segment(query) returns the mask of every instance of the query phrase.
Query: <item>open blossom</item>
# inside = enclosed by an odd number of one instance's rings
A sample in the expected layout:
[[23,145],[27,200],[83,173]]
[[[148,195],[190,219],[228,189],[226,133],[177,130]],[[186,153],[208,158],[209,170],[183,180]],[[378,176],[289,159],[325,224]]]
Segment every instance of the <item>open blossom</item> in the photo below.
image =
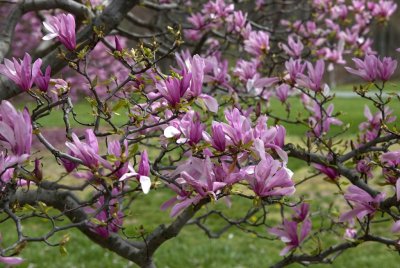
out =
[[312,90],[317,92],[322,91],[323,88],[322,81],[325,70],[325,65],[324,61],[321,59],[316,62],[315,68],[310,62],[307,62],[307,75],[303,74],[298,74],[296,80],[299,85],[303,87],[308,88]]
[[43,40],[50,40],[57,37],[58,40],[69,50],[74,50],[76,47],[75,24],[75,18],[70,14],[61,14],[59,15],[50,17],[49,22],[43,22],[44,26],[49,33],[43,37]]
[[144,193],[147,194],[149,191],[151,186],[150,173],[150,166],[147,152],[145,149],[141,154],[141,156],[138,169],[138,175],[141,186]]
[[[368,106],[366,104],[364,110],[364,115],[367,119],[367,121],[359,124],[359,129],[362,133],[361,135],[361,139],[363,142],[367,142],[372,140],[376,138],[378,135],[380,131],[382,116],[382,112],[378,111],[374,114],[372,114]],[[397,117],[392,115],[393,111],[386,107],[385,107],[385,118],[383,121],[386,123],[390,123],[395,121]]]
[[183,76],[189,73],[191,74],[190,86],[185,95],[185,97],[189,98],[196,98],[196,101],[202,101],[207,108],[212,112],[218,112],[218,102],[212,97],[206,94],[202,94],[203,82],[205,82],[205,76],[204,76],[206,64],[205,59],[196,54],[192,58],[189,53],[182,52],[182,55],[176,53],[176,60],[178,64],[182,70],[178,72]]
[[17,59],[13,58],[13,62],[7,59],[4,60],[4,64],[0,64],[0,73],[6,76],[17,84],[19,88],[23,91],[27,91],[32,88],[34,82],[39,73],[42,62],[40,58],[35,61],[32,66],[32,60],[31,56],[27,53],[25,53],[24,58],[18,61]]
[[243,29],[245,29],[246,24],[247,20],[247,13],[243,13],[240,9],[239,11],[234,11],[227,19],[227,28],[228,32],[234,31],[238,33],[241,33]]
[[311,109],[311,107],[307,107],[310,111],[312,115],[312,116],[309,117],[309,123],[312,128],[311,133],[311,134],[316,136],[319,137],[329,132],[330,130],[331,125],[335,125],[339,126],[342,125],[342,121],[332,116],[334,108],[334,104],[330,104],[326,109],[327,110],[323,111],[318,103],[314,102],[314,104]]
[[297,43],[295,40],[293,37],[294,36],[289,36],[288,39],[288,44],[283,44],[281,45],[283,50],[291,57],[298,58],[300,57],[304,48],[304,46],[300,40],[301,39],[297,39]]
[[349,67],[345,67],[347,71],[351,73],[361,77],[363,79],[368,82],[372,82],[378,79],[384,81],[388,81],[393,74],[397,67],[397,61],[392,59],[389,57],[384,57],[381,61],[377,56],[373,55],[368,55],[362,60],[357,58],[353,58],[355,65],[356,69],[351,68]]
[[30,155],[31,146],[32,142],[32,130],[31,119],[28,111],[26,108],[21,112],[17,111],[10,102],[3,100],[0,105],[0,147],[1,147],[7,150],[13,155],[20,157],[25,157]]
[[179,103],[186,92],[188,90],[192,76],[189,72],[189,74],[184,73],[183,77],[181,79],[174,77],[170,77],[156,85],[157,89],[161,94],[168,102],[171,106],[175,106]]
[[[203,135],[203,130],[205,129],[205,125],[201,123],[199,112],[190,111],[185,114],[183,118],[179,121],[175,121],[169,126],[164,130],[164,136],[167,138],[179,137],[176,143],[183,143],[187,142],[190,145],[194,145],[198,143],[202,139]],[[182,135],[185,137],[180,137]]]
[[282,126],[278,125],[268,128],[267,123],[268,118],[265,116],[260,116],[258,120],[256,125],[253,130],[254,144],[254,149],[259,155],[261,159],[265,159],[265,149],[271,149],[275,151],[282,160],[286,163],[288,159],[287,153],[283,150],[284,142],[286,134],[286,129]]
[[248,180],[252,189],[256,195],[261,197],[272,196],[285,196],[292,195],[295,191],[294,183],[291,178],[292,178],[293,173],[285,167],[283,165],[280,161],[276,160],[269,156],[268,155],[265,159],[260,161],[258,165],[254,169],[254,174],[249,174]]
[[252,139],[252,135],[251,123],[248,118],[242,115],[236,107],[232,110],[225,110],[225,117],[228,123],[221,123],[221,124],[226,135],[228,145],[236,145],[236,146],[249,143]]
[[255,56],[260,56],[268,52],[270,48],[269,41],[269,36],[266,32],[262,31],[254,31],[250,32],[249,37],[248,39],[244,41],[245,49],[247,52]]
[[[102,224],[98,225],[91,222],[89,224],[90,228],[99,235],[105,238],[109,237],[111,233],[116,233],[122,227],[123,223],[123,217],[124,215],[119,206],[120,202],[117,198],[117,195],[121,193],[114,187],[111,192],[112,197],[108,201],[105,196],[100,196],[97,201],[92,208],[85,208],[86,213],[90,214],[94,214],[94,218],[98,220]],[[101,207],[101,209],[98,213],[98,211]]]
[[397,4],[396,4],[391,0],[380,0],[379,3],[375,3],[372,10],[372,15],[380,17],[385,20],[388,20],[391,15],[395,12],[397,8]]
[[290,58],[288,62],[287,60],[285,63],[285,67],[288,73],[291,83],[294,84],[296,81],[298,75],[303,74],[305,69],[306,65],[304,62],[303,64],[301,59],[294,60],[293,58]]
[[[173,189],[178,193],[178,197],[171,200],[169,203],[179,201],[171,210],[171,218],[187,207],[193,204],[197,204],[200,200],[209,196],[215,200],[217,200],[217,196],[227,184],[227,182],[217,180],[212,163],[209,157],[202,159],[191,157],[186,163],[181,165],[174,171],[173,176],[179,175],[181,177],[176,180],[183,186],[183,190]],[[192,198],[189,192],[194,191],[195,194]],[[166,205],[162,206],[166,208]]]
[[377,196],[373,197],[368,193],[362,189],[352,184],[348,189],[347,193],[344,195],[345,199],[353,204],[353,209],[345,213],[340,216],[340,220],[341,222],[352,220],[355,216],[360,220],[367,215],[373,215],[379,207],[380,202],[384,201],[385,195],[384,193],[379,193]]
[[292,217],[292,221],[285,219],[282,225],[273,228],[269,228],[268,232],[279,237],[282,242],[286,243],[286,246],[280,253],[281,256],[285,255],[289,252],[299,247],[311,231],[312,226],[311,221],[309,218],[309,204],[304,203],[294,208],[295,213]]
[[34,81],[36,85],[41,91],[46,92],[48,90],[51,77],[51,68],[49,65],[46,69],[44,75],[40,69],[39,72]]
[[81,160],[86,167],[93,168],[98,168],[101,162],[108,167],[112,166],[106,161],[98,154],[99,148],[97,139],[92,129],[87,129],[85,132],[85,142],[82,142],[75,133],[72,133],[72,138],[73,142],[66,142],[66,146],[70,149],[70,154],[75,157]]
[[283,103],[286,102],[286,101],[289,96],[290,90],[291,92],[291,87],[289,85],[285,84],[280,84],[276,89],[275,94],[279,100]]

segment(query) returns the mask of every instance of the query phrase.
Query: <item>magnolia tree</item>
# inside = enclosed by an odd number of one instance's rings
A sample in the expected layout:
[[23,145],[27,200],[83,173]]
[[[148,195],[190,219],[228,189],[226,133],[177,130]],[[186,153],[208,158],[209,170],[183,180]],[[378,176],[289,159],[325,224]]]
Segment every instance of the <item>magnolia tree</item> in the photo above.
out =
[[[282,267],[295,263],[306,264],[331,262],[343,252],[366,242],[381,244],[399,252],[400,212],[400,153],[398,143],[400,137],[390,105],[399,105],[399,95],[389,93],[386,85],[396,69],[396,60],[375,55],[369,35],[371,27],[383,27],[398,6],[391,0],[324,0],[190,1],[186,0],[142,1],[131,0],[83,1],[24,0],[20,1],[0,1],[4,19],[0,35],[0,100],[0,226],[11,222],[15,227],[16,241],[3,241],[0,248],[0,262],[12,265],[30,261],[19,256],[27,242],[43,242],[50,246],[64,247],[67,239],[55,242],[51,237],[75,228],[93,242],[143,267],[154,267],[153,255],[165,242],[174,237],[188,224],[197,225],[210,238],[218,238],[231,228],[254,234],[254,239],[276,239],[282,259],[272,267]],[[349,123],[342,121],[332,102],[335,96],[324,81],[325,73],[342,68],[362,81],[353,87],[357,96],[365,102],[365,121],[360,124],[358,135],[348,135]],[[136,200],[162,191],[169,197],[159,209],[171,217],[170,222],[152,230],[143,227],[137,236],[127,236],[125,229]],[[330,192],[335,200],[342,199],[342,205],[333,205],[328,199],[310,200],[315,183],[311,178],[322,173],[326,179],[317,184],[331,183],[337,189]],[[64,126],[57,134],[57,140],[46,134],[41,123],[53,112],[61,113]],[[51,223],[45,235],[33,236],[24,232],[34,217]],[[291,125],[305,131],[297,143],[289,143],[285,138]],[[292,160],[314,170],[310,176],[299,175],[289,169]],[[242,200],[249,200],[247,210],[237,211],[241,216],[231,217],[226,213]],[[7,99],[28,101],[30,109],[17,109]],[[92,114],[79,114],[73,106],[85,102]],[[209,228],[208,217],[220,218],[220,228]],[[289,100],[297,98],[303,110],[293,112]],[[281,103],[285,112],[275,112],[270,105],[273,101]],[[54,162],[65,172],[54,178]],[[322,245],[318,240],[326,234],[335,237]],[[47,153],[52,156],[53,164],[40,158]],[[226,209],[214,205],[219,202],[226,203]],[[41,143],[41,152],[32,143]]]

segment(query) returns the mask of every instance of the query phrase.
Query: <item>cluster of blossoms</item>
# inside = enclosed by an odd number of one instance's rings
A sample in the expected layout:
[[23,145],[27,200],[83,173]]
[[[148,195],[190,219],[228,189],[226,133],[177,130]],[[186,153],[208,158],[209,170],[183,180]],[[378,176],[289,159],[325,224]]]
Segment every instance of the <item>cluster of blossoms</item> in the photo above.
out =
[[[174,192],[174,196],[161,205],[163,210],[171,208],[170,216],[174,218],[187,208],[235,195],[235,187],[246,187],[246,193],[241,195],[254,201],[255,206],[279,202],[283,205],[296,191],[293,173],[288,167],[288,152],[285,142],[286,128],[276,123],[282,118],[274,117],[276,125],[270,125],[263,109],[274,96],[290,111],[289,97],[298,94],[309,115],[299,122],[306,126],[309,151],[314,146],[329,149],[326,164],[311,159],[314,152],[304,157],[314,168],[340,187],[341,168],[336,165],[336,146],[331,144],[331,129],[344,123],[334,113],[329,86],[324,81],[325,71],[334,64],[346,64],[343,55],[356,52],[365,59],[354,58],[355,68],[346,67],[347,71],[362,78],[367,82],[388,81],[396,70],[397,61],[387,57],[381,59],[373,54],[370,39],[365,39],[374,15],[380,22],[387,21],[397,7],[392,1],[312,1],[311,6],[321,14],[312,21],[282,22],[285,27],[294,30],[285,43],[274,43],[270,34],[248,19],[248,14],[237,10],[230,1],[216,0],[205,3],[199,12],[187,18],[192,27],[183,31],[189,41],[199,41],[210,32],[226,31],[222,35],[235,40],[244,56],[233,63],[234,67],[230,68],[227,55],[221,54],[218,35],[205,41],[210,46],[204,54],[191,53],[187,50],[175,55],[177,66],[171,68],[171,75],[166,75],[157,66],[146,68],[134,75],[139,65],[131,54],[126,52],[126,39],[114,36],[114,49],[96,46],[85,60],[98,59],[84,78],[70,79],[72,85],[61,79],[51,79],[51,68],[41,70],[42,60],[38,58],[35,63],[27,52],[22,60],[6,60],[0,66],[0,73],[12,80],[23,91],[29,91],[39,104],[44,98],[50,106],[60,99],[66,122],[72,107],[68,88],[90,82],[93,75],[103,81],[110,78],[109,73],[119,72],[127,80],[126,84],[118,84],[114,93],[101,83],[101,90],[92,83],[89,100],[95,109],[96,123],[82,125],[94,127],[86,129],[82,138],[67,125],[66,153],[58,152],[53,146],[47,146],[67,172],[93,186],[93,202],[83,209],[90,219],[87,224],[88,229],[105,239],[123,229],[125,195],[129,192],[141,191],[145,194],[158,185],[150,180],[153,174]],[[39,159],[34,161],[33,177],[29,179],[18,173],[31,157],[32,133],[43,138],[32,114],[26,109],[19,113],[7,100],[0,103],[0,195],[15,187],[42,180]],[[396,201],[400,200],[399,151],[390,151],[385,147],[379,156],[362,152],[354,157],[355,168],[347,173],[360,173],[361,186],[373,177],[372,170],[380,164],[385,181],[396,188]],[[294,208],[294,214],[276,227],[266,230],[286,244],[280,255],[285,255],[299,248],[310,235],[312,224],[308,204],[304,202]],[[351,206],[351,210],[341,215],[339,221],[353,223],[355,218],[361,220],[374,217],[386,197],[386,193],[372,193],[362,187],[350,185],[343,197]],[[56,39],[73,55],[80,49],[76,42],[76,28],[74,16],[62,13],[55,16],[48,15],[43,27],[49,32],[42,40]],[[389,132],[382,127],[395,121],[392,111],[383,106],[374,116],[366,105],[364,111],[367,121],[360,124],[356,147],[360,148]],[[151,138],[157,139],[162,152],[156,160],[150,161],[147,149],[129,148]],[[266,59],[279,52],[284,52],[282,72],[266,71]],[[118,127],[111,119],[120,104],[126,108],[127,121]],[[17,265],[22,259],[0,256],[0,262]],[[227,92],[232,97],[225,103],[215,96],[219,92]],[[112,131],[103,133],[100,124],[102,120],[112,126]],[[240,103],[239,98],[252,98],[260,105],[252,107],[252,102]],[[355,239],[357,230],[348,228],[345,237]],[[256,9],[262,11],[267,6],[266,1],[256,1]],[[101,136],[106,136],[107,152],[101,150]],[[177,151],[179,155],[177,160],[171,155],[167,161],[164,153]],[[120,101],[111,109],[107,101],[114,98]],[[392,232],[400,232],[400,221],[395,221]],[[304,56],[311,51],[315,58],[307,61]],[[218,119],[220,108],[224,107],[224,119]],[[159,1],[166,5],[174,1]],[[40,95],[33,89],[34,84],[39,90]],[[104,43],[111,43],[109,36]]]

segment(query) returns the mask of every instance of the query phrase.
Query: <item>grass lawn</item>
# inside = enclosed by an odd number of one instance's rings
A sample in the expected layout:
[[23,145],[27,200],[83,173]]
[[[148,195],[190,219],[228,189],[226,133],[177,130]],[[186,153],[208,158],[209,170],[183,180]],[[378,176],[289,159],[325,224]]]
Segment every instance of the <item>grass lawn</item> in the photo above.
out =
[[[224,234],[221,239],[209,239],[199,228],[192,226],[187,226],[178,237],[165,243],[155,254],[155,260],[158,267],[267,267],[280,259],[279,252],[284,246],[282,242],[257,239],[251,234],[245,233],[233,228]],[[21,255],[28,261],[20,267],[135,267],[134,264],[92,243],[78,231],[67,231],[71,238],[67,245],[68,255],[62,256],[57,248],[50,248],[41,243],[30,243]],[[171,220],[166,212],[162,212],[158,209],[162,203],[174,194],[159,188],[135,201],[125,224],[127,234],[134,234],[139,226],[143,225],[145,229],[151,230],[160,224]],[[364,244],[356,248],[349,250],[338,258],[332,267],[384,267],[392,268],[399,267],[400,257],[383,246],[375,244]],[[335,99],[335,111],[342,111],[340,118],[343,122],[351,124],[347,136],[355,136],[358,131],[358,124],[364,120],[363,111],[365,102],[361,99]],[[320,178],[315,178],[315,183],[305,184],[298,188],[299,193],[317,201],[311,203],[313,207],[319,206],[318,202],[321,198],[334,200],[329,184]],[[238,216],[253,205],[250,201],[234,198],[232,208],[228,208],[221,202],[212,206],[222,207],[229,215]],[[61,112],[57,111],[40,121],[44,127],[62,127],[62,122]],[[46,230],[46,223],[41,220],[35,220],[32,224],[26,225],[24,231],[29,234],[39,235]],[[304,135],[304,128],[290,125],[286,125],[289,139],[299,141]],[[91,114],[85,103],[79,103],[74,106],[81,120],[85,122],[90,121]],[[0,224],[0,231],[5,241],[13,241],[13,224]],[[300,161],[291,161],[290,166],[298,178],[307,173],[307,167]],[[301,107],[300,100],[292,98],[290,102],[293,116]],[[285,112],[283,107],[277,102],[271,102],[271,109],[284,116]],[[395,115],[400,116],[400,105],[393,105]],[[214,228],[218,227],[218,219],[211,219],[210,223]],[[54,241],[59,241],[63,234],[53,237]],[[275,218],[271,213],[271,226],[276,222]],[[122,116],[118,124],[124,121]],[[325,243],[331,239],[326,237]],[[332,131],[339,131],[338,127]],[[320,264],[316,267],[325,267]],[[291,267],[302,267],[294,265]]]

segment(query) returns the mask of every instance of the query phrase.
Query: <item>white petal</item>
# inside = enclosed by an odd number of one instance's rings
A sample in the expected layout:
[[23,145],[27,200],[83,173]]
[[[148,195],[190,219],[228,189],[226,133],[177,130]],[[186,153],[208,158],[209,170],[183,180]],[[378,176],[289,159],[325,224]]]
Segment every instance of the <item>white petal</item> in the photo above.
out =
[[164,136],[167,138],[171,138],[181,134],[181,132],[176,128],[172,126],[168,126],[168,127],[164,129]]
[[178,144],[183,144],[187,142],[189,140],[186,138],[180,138],[175,142]]
[[289,169],[285,167],[284,168],[288,174],[290,178],[292,178],[294,174],[293,171],[292,171]]
[[50,33],[42,37],[42,40],[49,40],[53,39],[59,35],[55,33]]
[[140,182],[142,189],[143,193],[146,194],[150,191],[151,185],[151,181],[149,177],[145,176],[140,176]]
[[127,173],[121,176],[119,180],[119,181],[123,181],[127,179],[131,178],[137,175],[137,173],[135,172],[130,172],[132,173]]
[[56,33],[56,29],[51,25],[46,22],[43,22],[43,24],[46,30],[51,33]]

